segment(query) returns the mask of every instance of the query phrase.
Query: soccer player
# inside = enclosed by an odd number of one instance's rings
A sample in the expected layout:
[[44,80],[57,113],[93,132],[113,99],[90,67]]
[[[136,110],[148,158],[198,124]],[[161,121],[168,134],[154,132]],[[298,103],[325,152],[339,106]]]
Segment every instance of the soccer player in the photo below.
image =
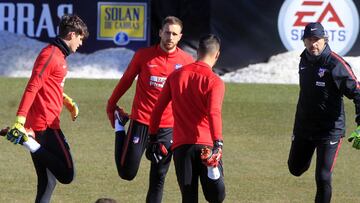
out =
[[76,15],[66,15],[61,18],[59,26],[59,34],[52,43],[42,49],[35,62],[31,76],[26,87],[18,109],[15,123],[6,135],[7,139],[16,144],[20,144],[29,150],[34,164],[38,179],[36,201],[36,203],[44,203],[49,202],[57,180],[65,185],[71,183],[74,178],[74,166],[69,146],[60,128],[60,115],[63,105],[71,112],[71,116],[74,121],[77,117],[78,113],[78,108],[76,104],[70,97],[63,93],[64,84],[68,69],[66,61],[66,57],[77,50],[82,44],[83,40],[88,37],[88,32],[86,24]]
[[[145,48],[139,49],[133,57],[127,69],[115,88],[108,102],[106,111],[112,127],[116,127],[115,150],[115,160],[119,176],[125,180],[131,180],[136,176],[143,153],[147,145],[148,139],[148,127],[151,113],[154,105],[163,87],[168,75],[176,69],[193,62],[193,58],[178,47],[177,45],[182,36],[182,31],[183,25],[181,20],[173,16],[167,16],[162,23],[162,27],[159,32],[160,40],[160,44]],[[171,159],[171,152],[160,163],[152,162],[150,172],[150,180],[146,201],[154,203],[161,202],[164,183]],[[137,76],[136,90],[133,102],[128,131],[126,135],[123,127],[127,119],[127,114],[116,105],[119,100],[131,86]],[[172,136],[173,119],[171,106],[168,106],[164,114],[161,119],[160,130],[161,131],[159,135],[164,142],[167,149],[171,148]]]
[[356,122],[359,127],[350,136],[349,141],[354,140],[353,148],[360,149],[360,85],[353,72],[350,66],[342,57],[331,51],[326,33],[322,25],[317,23],[309,23],[305,28],[303,38],[305,49],[301,55],[299,66],[300,90],[295,119],[291,147],[288,160],[288,166],[290,173],[296,176],[301,176],[309,167],[316,148],[316,169],[315,176],[317,188],[315,202],[320,203],[326,203],[330,202],[332,193],[331,178],[337,156],[342,143],[342,139],[345,135],[345,117],[343,95],[353,100],[356,110]]
[[166,144],[160,139],[161,131],[159,128],[161,121],[161,116],[165,111],[170,101],[173,108],[174,122],[173,144],[172,147],[176,173],[182,196],[182,203],[198,203],[198,182],[199,176],[205,198],[209,202],[215,203],[222,202],[225,198],[225,187],[223,175],[223,169],[221,160],[223,143],[222,130],[222,122],[221,111],[225,88],[223,81],[216,75],[212,72],[212,68],[215,64],[220,54],[220,41],[217,36],[210,34],[201,38],[199,44],[197,61],[180,69],[173,72],[168,78],[151,115],[150,125],[149,129],[150,133],[150,144],[151,153],[147,154],[150,159],[160,160],[166,153],[162,146]]

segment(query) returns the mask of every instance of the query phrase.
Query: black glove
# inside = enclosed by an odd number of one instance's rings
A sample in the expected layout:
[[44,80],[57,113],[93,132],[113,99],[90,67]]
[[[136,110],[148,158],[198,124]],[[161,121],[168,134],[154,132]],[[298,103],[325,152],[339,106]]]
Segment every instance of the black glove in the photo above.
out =
[[157,139],[157,135],[156,134],[152,134],[150,135],[149,136],[149,142],[146,151],[145,156],[146,154],[146,158],[152,162],[159,163],[162,159],[168,155],[168,151],[163,143],[158,141]]

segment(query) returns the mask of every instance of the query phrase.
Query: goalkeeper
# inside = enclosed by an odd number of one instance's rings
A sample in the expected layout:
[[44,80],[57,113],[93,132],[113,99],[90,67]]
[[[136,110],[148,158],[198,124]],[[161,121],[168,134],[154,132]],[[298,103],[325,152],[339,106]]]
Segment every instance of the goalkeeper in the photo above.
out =
[[51,196],[56,184],[56,180],[64,184],[70,184],[74,177],[74,166],[69,146],[60,128],[60,115],[63,105],[70,111],[72,120],[76,120],[78,113],[78,108],[75,102],[67,95],[63,93],[64,83],[68,70],[66,58],[69,54],[74,53],[88,35],[87,27],[83,21],[76,15],[66,15],[61,18],[59,26],[59,34],[52,43],[42,49],[35,62],[31,76],[26,87],[17,112],[15,123],[7,132],[6,138],[14,144],[20,144],[30,151],[37,176],[37,193],[35,202],[45,203],[50,202]]
[[147,158],[156,161],[161,160],[167,153],[157,135],[162,114],[171,100],[172,103],[174,119],[173,138],[173,144],[171,148],[173,152],[176,173],[182,196],[182,202],[198,202],[198,182],[199,176],[205,198],[209,202],[222,202],[225,198],[225,188],[222,163],[221,159],[223,145],[221,112],[225,86],[222,80],[212,72],[212,68],[215,64],[220,54],[220,39],[214,35],[206,35],[200,39],[198,51],[198,57],[197,61],[173,72],[168,78],[151,115],[149,130],[150,132],[150,140],[149,147],[146,154]]
[[[345,116],[343,96],[353,100],[356,110],[356,124],[360,126],[360,85],[348,63],[330,49],[326,32],[320,23],[309,23],[305,28],[303,38],[305,48],[301,56],[299,67],[300,90],[296,113],[291,146],[288,161],[289,172],[295,176],[301,176],[309,167],[316,148],[316,162],[315,177],[317,189],[315,198],[315,202],[330,202],[332,194],[331,178],[335,163],[345,132]],[[352,133],[348,140],[353,142],[353,147],[360,150],[360,127],[358,127],[356,131]]]

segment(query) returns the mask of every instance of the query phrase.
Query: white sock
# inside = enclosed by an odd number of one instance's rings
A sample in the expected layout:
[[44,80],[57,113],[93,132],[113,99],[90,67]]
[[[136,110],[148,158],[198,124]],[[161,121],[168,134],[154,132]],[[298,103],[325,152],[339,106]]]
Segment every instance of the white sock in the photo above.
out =
[[36,152],[40,147],[41,145],[37,142],[31,137],[29,137],[28,140],[29,141],[23,142],[23,146],[27,149],[32,153]]

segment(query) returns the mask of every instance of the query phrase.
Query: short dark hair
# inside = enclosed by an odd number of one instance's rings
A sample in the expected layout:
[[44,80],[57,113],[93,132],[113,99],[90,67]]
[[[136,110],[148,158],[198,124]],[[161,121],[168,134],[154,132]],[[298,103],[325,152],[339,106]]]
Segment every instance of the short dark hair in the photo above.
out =
[[85,39],[89,36],[88,29],[86,25],[81,19],[80,17],[74,14],[67,14],[63,16],[62,17],[59,24],[59,36],[64,39],[69,32],[74,32],[78,35],[80,35],[84,36],[84,40]]
[[183,22],[178,18],[174,16],[168,16],[164,19],[163,19],[161,28],[162,28],[166,25],[164,24],[175,24],[180,26],[182,30],[183,28]]
[[95,203],[117,203],[117,201],[111,198],[101,198],[97,199]]
[[199,57],[202,57],[208,54],[216,52],[220,50],[220,48],[221,42],[219,37],[213,34],[207,34],[209,35],[202,36],[199,41],[198,53]]

